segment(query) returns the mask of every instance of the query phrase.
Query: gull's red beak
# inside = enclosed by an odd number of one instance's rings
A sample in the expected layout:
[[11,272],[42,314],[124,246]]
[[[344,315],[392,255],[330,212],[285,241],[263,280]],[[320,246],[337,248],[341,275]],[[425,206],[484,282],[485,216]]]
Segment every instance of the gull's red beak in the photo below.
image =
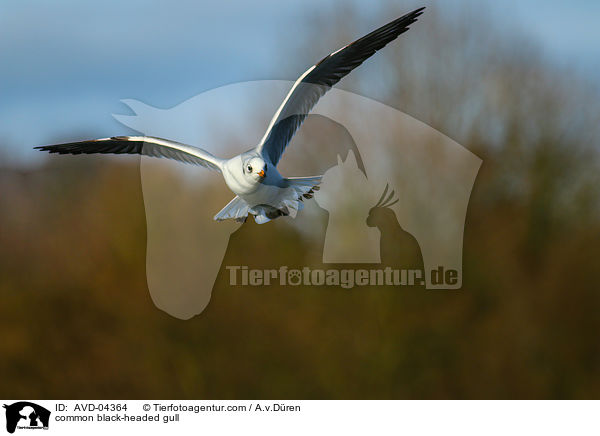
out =
[[262,178],[266,177],[265,176],[265,172],[264,170],[260,170],[257,174]]

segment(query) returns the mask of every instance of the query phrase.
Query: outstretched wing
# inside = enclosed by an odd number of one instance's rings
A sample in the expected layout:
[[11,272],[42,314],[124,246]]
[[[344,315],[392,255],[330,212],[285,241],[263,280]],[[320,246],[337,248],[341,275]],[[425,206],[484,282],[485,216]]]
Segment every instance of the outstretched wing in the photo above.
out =
[[425,8],[422,7],[395,20],[348,45],[332,53],[307,70],[294,84],[271,121],[263,138],[257,147],[257,151],[276,165],[289,142],[308,114],[323,95],[340,80],[377,51],[408,30],[408,26],[415,22]]
[[35,148],[52,153],[67,154],[137,154],[155,157],[161,157],[201,166],[211,169],[221,171],[223,160],[216,157],[206,151],[199,148],[163,139],[153,137],[131,136],[118,136],[116,137],[53,145],[41,146]]

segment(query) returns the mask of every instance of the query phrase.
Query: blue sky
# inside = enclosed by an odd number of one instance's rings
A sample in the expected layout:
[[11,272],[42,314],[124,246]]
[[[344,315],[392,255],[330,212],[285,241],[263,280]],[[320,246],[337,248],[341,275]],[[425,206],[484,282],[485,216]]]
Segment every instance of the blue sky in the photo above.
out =
[[[119,100],[125,98],[137,99],[159,107],[170,107],[205,90],[233,82],[260,79],[295,79],[294,75],[317,59],[303,59],[293,55],[295,46],[299,48],[308,23],[322,9],[334,11],[344,0],[242,1],[202,2],[191,0],[160,1],[152,0],[108,0],[100,2],[29,0],[3,0],[0,9],[0,160],[9,157],[16,162],[35,162],[42,158],[30,149],[34,146],[61,140],[80,139],[82,135],[107,136],[129,132],[112,118],[111,114],[128,112]],[[567,65],[600,85],[600,1],[525,0],[497,2],[482,0],[494,20],[500,21],[508,15],[515,17],[519,27],[538,44],[541,50],[558,64]],[[354,1],[354,5],[367,20],[374,7],[372,3]],[[464,2],[446,0],[436,7],[459,8]],[[399,13],[409,10],[415,2],[398,2]],[[290,45],[290,56],[284,56],[283,44]]]

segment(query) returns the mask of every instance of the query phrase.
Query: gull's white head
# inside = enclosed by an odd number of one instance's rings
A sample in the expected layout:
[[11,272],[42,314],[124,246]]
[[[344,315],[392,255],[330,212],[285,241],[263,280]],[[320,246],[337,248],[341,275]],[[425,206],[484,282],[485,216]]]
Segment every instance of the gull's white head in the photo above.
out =
[[243,170],[244,178],[249,181],[254,183],[261,182],[265,178],[268,169],[265,161],[261,157],[257,156],[253,156],[243,161]]
[[264,181],[267,178],[269,169],[266,163],[258,153],[248,152],[236,156],[230,159],[225,163],[224,168],[223,175],[228,186],[235,194],[240,195],[248,194],[254,192]]

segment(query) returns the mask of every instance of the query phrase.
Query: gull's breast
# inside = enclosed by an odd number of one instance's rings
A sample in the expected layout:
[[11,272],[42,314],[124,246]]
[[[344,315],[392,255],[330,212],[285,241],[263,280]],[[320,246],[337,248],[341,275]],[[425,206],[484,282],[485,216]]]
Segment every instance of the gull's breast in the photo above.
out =
[[275,186],[264,184],[259,183],[257,187],[251,192],[246,192],[238,195],[242,198],[251,206],[253,206],[261,204],[274,205],[278,204],[281,189]]

